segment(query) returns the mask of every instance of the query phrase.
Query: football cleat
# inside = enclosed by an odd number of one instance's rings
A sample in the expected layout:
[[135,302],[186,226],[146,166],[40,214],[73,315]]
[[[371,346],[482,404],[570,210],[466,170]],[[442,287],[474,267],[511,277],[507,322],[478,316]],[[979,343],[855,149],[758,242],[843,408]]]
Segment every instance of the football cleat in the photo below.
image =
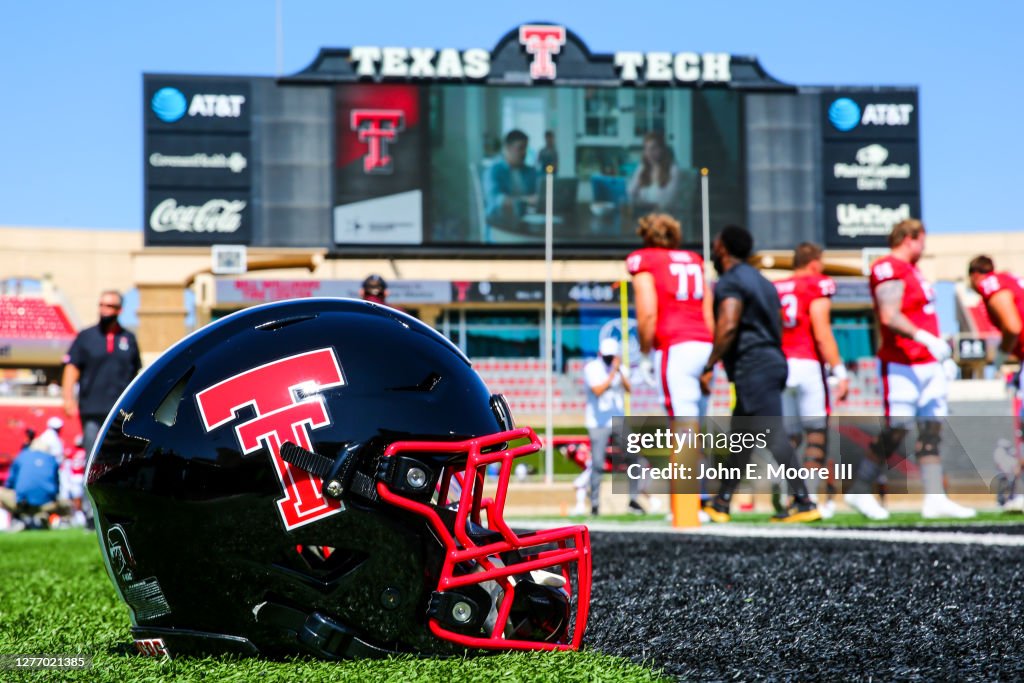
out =
[[882,521],[889,519],[890,515],[889,511],[880,505],[873,495],[867,493],[861,494],[851,494],[844,495],[844,502],[851,508],[871,520]]
[[731,517],[729,513],[729,504],[716,496],[716,497],[704,503],[703,511],[711,522],[718,523],[726,523],[730,521]]
[[789,508],[775,514],[771,518],[771,522],[790,523],[802,523],[818,521],[822,519],[822,515],[815,504],[809,500],[805,502],[794,502]]
[[953,501],[944,494],[925,494],[921,514],[924,519],[949,518],[966,519],[975,517],[977,514],[976,510],[958,504]]
[[1000,507],[1001,510],[1005,512],[1024,512],[1024,495],[1018,494],[1006,500]]

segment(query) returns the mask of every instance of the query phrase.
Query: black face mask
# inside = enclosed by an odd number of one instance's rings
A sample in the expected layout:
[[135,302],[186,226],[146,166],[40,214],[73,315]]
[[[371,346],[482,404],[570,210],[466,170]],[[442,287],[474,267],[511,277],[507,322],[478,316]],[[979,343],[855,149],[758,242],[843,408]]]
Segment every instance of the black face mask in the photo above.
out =
[[606,356],[602,356],[602,359],[606,365],[611,365],[615,357],[616,356],[610,355]]
[[117,322],[118,316],[116,315],[104,315],[99,317],[99,326],[105,330],[108,329]]
[[726,271],[721,257],[714,255],[712,258],[713,265],[716,271],[719,275],[723,275]]

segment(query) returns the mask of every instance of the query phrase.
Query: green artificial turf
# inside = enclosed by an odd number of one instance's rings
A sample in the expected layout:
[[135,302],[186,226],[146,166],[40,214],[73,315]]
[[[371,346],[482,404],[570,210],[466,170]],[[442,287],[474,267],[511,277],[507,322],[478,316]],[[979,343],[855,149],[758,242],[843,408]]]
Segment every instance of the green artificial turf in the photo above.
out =
[[[0,681],[40,680],[55,681],[72,680],[125,683],[132,681],[343,681],[375,682],[380,681],[504,681],[663,681],[660,674],[622,659],[586,649],[580,652],[507,654],[449,659],[401,658],[339,662],[327,662],[304,658],[285,661],[222,658],[159,660],[139,656],[132,650],[128,612],[117,596],[105,572],[95,534],[77,530],[0,533],[0,655],[59,656],[92,656],[91,669],[32,671],[0,668]],[[10,659],[0,657],[6,667]]]
[[[1024,514],[998,511],[979,511],[975,518],[966,520],[952,519],[923,519],[918,512],[893,512],[889,520],[879,521],[869,520],[858,513],[842,511],[836,513],[831,519],[799,524],[781,524],[771,521],[771,512],[733,512],[730,524],[765,525],[770,524],[774,526],[824,528],[836,527],[849,528],[940,526],[949,526],[954,525],[969,532],[971,525],[1024,525]],[[565,523],[566,519],[574,523],[603,522],[621,523],[625,527],[635,523],[662,524],[668,529],[669,525],[665,513],[644,515],[628,514],[611,514],[592,517],[588,515],[563,518],[547,516],[525,517],[521,516],[517,519],[542,520],[550,520],[552,524]],[[703,526],[717,526],[709,523]]]

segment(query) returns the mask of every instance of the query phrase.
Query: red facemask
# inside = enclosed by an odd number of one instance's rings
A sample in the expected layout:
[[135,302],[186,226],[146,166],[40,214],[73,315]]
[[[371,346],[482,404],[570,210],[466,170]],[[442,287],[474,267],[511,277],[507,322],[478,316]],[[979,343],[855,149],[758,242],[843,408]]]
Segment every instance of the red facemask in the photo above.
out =
[[[417,453],[448,453],[459,463],[465,453],[465,466],[446,467],[439,480],[435,504],[421,503],[395,493],[384,482],[377,482],[377,492],[384,501],[426,518],[444,547],[445,558],[428,613],[430,630],[438,637],[466,647],[507,650],[558,650],[579,648],[588,617],[591,577],[591,556],[588,530],[584,525],[518,534],[505,523],[503,511],[515,459],[540,451],[542,443],[532,429],[521,428],[460,442],[395,442],[386,449],[384,457]],[[497,463],[499,468],[494,498],[485,498],[486,468]],[[509,449],[508,444],[526,438],[529,442]]]

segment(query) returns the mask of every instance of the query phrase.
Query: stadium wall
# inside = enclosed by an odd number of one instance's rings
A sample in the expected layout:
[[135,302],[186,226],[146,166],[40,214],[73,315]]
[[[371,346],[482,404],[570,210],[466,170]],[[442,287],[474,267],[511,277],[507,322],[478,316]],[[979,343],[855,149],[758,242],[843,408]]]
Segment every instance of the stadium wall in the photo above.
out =
[[[186,329],[185,289],[192,288],[196,295],[198,325],[206,322],[217,305],[209,248],[143,247],[141,231],[0,226],[4,257],[0,277],[49,279],[68,304],[73,321],[80,326],[93,323],[96,296],[104,289],[139,290],[139,340],[147,363],[190,330]],[[241,278],[265,280],[360,280],[370,272],[379,273],[393,283],[405,280],[542,282],[547,270],[542,259],[433,259],[327,258],[322,250],[249,248],[250,271]],[[1000,269],[1024,273],[1024,244],[1015,233],[963,233],[931,235],[921,269],[933,281],[965,281],[967,259],[980,252],[994,256]],[[595,281],[613,282],[626,276],[622,260],[618,258],[554,261],[553,279],[564,282]],[[856,269],[864,262],[860,250],[827,252],[828,262]],[[453,304],[417,307],[422,317],[433,322],[439,312]],[[529,302],[518,306],[540,308],[540,302]],[[787,256],[787,251],[768,251],[773,256]]]
[[3,255],[0,278],[26,278],[49,280],[67,303],[72,321],[79,328],[93,324],[96,313],[96,303],[99,293],[105,289],[116,289],[123,292],[137,286],[133,266],[133,255],[142,249],[143,240],[141,231],[112,230],[73,228],[15,227],[0,227],[0,251]]

